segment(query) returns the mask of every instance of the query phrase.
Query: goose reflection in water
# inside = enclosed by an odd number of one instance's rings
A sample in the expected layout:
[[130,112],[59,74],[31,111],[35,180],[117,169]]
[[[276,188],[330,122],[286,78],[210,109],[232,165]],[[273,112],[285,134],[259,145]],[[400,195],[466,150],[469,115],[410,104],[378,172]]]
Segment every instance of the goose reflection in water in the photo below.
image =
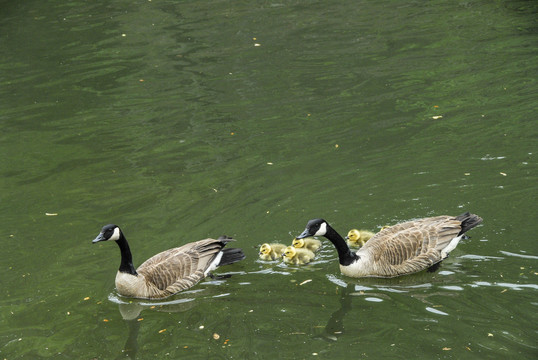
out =
[[188,298],[183,298],[175,300],[163,302],[151,302],[137,301],[128,303],[124,302],[117,297],[112,295],[108,298],[113,302],[118,303],[118,308],[120,313],[128,328],[128,335],[121,354],[116,357],[117,359],[124,358],[136,359],[139,347],[138,338],[140,327],[143,322],[140,317],[142,311],[149,309],[155,311],[173,313],[177,313],[190,311],[198,305],[201,298],[192,297],[193,294],[205,291],[198,289],[182,293],[183,295],[188,294],[192,296]]

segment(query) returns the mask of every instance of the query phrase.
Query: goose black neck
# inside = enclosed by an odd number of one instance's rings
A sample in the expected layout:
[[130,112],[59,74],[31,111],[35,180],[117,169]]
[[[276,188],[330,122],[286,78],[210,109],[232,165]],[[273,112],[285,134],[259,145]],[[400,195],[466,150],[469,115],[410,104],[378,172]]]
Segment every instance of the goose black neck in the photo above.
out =
[[341,235],[336,232],[332,227],[327,224],[327,228],[326,233],[324,236],[333,243],[338,253],[339,259],[339,263],[344,266],[349,265],[360,257],[353,252],[352,252]]
[[120,233],[120,238],[116,242],[120,248],[121,256],[121,261],[119,271],[127,273],[134,275],[138,275],[133,265],[132,260],[132,255],[127,241],[123,234],[124,233]]

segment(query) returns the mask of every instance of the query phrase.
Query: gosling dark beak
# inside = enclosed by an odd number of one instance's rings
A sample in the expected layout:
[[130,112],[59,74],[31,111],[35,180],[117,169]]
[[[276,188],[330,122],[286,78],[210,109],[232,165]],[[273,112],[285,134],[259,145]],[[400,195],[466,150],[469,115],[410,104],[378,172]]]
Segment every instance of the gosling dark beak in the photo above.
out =
[[344,240],[345,238],[345,240],[349,240],[349,236],[345,236]]
[[300,235],[295,238],[298,239],[302,239],[308,237],[313,235],[309,234],[308,230],[306,228]]
[[101,233],[91,242],[94,244],[98,242],[103,241],[105,240],[102,233]]

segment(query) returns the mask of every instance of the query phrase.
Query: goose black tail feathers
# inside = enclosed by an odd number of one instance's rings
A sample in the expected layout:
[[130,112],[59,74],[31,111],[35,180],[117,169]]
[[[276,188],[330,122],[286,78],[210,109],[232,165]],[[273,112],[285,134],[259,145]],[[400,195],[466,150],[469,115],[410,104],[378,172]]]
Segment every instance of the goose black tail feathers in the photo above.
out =
[[222,257],[218,265],[217,266],[229,265],[242,260],[246,257],[245,256],[241,248],[227,248],[222,250]]
[[467,212],[456,217],[455,219],[461,221],[461,230],[458,235],[459,236],[465,233],[479,224],[484,220],[480,217],[474,214],[469,214],[471,213]]

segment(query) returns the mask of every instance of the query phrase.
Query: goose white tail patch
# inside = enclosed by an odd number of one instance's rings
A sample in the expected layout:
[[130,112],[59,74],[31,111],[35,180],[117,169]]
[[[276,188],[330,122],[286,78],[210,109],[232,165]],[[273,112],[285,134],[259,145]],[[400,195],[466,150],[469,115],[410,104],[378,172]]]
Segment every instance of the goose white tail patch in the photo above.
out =
[[446,258],[451,251],[455,249],[459,242],[463,237],[465,235],[460,235],[460,236],[453,238],[450,242],[441,252],[441,257],[442,259]]
[[209,272],[210,272],[216,269],[218,266],[222,258],[223,254],[223,253],[221,250],[215,257],[211,263],[210,263],[209,267],[205,270],[204,275],[205,276],[207,276]]
[[327,230],[327,224],[328,223],[325,222],[321,223],[319,228],[314,235],[315,236],[322,236],[326,234]]

